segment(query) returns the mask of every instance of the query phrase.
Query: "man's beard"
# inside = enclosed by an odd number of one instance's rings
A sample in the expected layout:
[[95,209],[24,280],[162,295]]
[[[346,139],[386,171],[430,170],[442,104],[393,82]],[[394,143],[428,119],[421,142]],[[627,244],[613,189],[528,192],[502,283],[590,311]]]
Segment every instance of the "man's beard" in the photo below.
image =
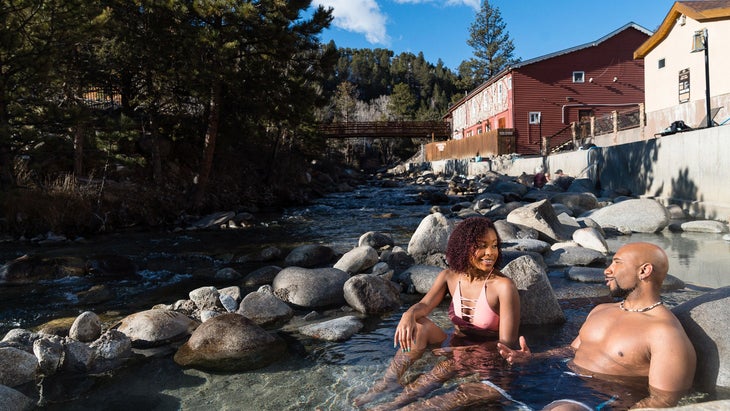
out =
[[619,298],[626,298],[630,293],[634,291],[636,287],[634,287],[627,289],[621,288],[616,282],[616,286],[614,289],[610,289],[610,294],[612,297]]

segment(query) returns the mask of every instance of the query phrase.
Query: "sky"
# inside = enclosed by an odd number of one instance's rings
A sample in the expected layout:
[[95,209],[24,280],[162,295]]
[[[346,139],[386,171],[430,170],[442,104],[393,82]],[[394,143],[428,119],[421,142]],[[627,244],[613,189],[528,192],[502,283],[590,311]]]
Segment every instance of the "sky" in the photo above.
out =
[[[473,50],[467,43],[469,36],[469,28],[480,8],[481,0],[313,0],[312,4],[333,8],[334,19],[330,27],[321,34],[323,44],[333,40],[339,48],[383,48],[393,50],[396,56],[403,52],[418,53],[423,52],[426,61],[435,64],[440,60],[449,68],[456,71],[461,62],[473,57]],[[491,0],[490,4],[498,9],[515,47],[514,56],[526,60],[594,41],[632,22],[637,24],[652,32],[656,30],[674,4],[674,0],[606,0],[600,1],[572,0]]]

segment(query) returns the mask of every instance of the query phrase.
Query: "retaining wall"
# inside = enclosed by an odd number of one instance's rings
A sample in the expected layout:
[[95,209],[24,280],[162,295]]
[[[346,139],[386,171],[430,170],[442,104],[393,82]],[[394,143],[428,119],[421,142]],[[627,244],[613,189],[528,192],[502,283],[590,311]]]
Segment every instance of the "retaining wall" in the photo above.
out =
[[503,156],[491,161],[476,162],[469,160],[444,160],[431,163],[426,167],[437,173],[448,175],[479,175],[489,170],[511,176],[518,176],[523,173],[534,174],[537,166],[545,166],[550,173],[561,168],[566,174],[579,178],[590,178],[602,189],[628,188],[636,196],[655,198],[665,204],[678,204],[691,216],[700,219],[708,219],[730,222],[730,125],[717,127],[695,130],[662,137],[616,144],[621,141],[628,140],[627,136],[615,136],[603,146],[540,157]]

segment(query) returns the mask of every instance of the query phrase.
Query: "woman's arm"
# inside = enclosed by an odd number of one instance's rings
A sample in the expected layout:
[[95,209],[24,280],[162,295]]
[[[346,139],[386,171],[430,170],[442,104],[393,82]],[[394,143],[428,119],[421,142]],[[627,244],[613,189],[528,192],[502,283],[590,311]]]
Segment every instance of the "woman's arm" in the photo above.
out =
[[449,270],[444,270],[440,272],[429,290],[419,302],[413,305],[403,314],[395,332],[394,339],[394,348],[400,344],[401,348],[405,350],[410,350],[416,338],[416,333],[417,321],[421,318],[426,317],[443,299],[448,288],[447,278],[449,274]]
[[498,294],[498,314],[500,319],[499,328],[499,342],[511,347],[517,347],[520,322],[520,301],[518,292],[516,287],[511,279],[504,277],[495,282]]

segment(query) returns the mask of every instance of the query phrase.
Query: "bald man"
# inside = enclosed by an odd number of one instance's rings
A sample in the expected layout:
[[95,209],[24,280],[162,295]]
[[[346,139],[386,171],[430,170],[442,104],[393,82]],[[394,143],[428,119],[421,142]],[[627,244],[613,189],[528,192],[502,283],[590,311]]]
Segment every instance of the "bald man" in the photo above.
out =
[[[668,271],[668,260],[665,252],[654,244],[638,242],[622,246],[615,254],[609,267],[603,272],[612,296],[624,299],[619,302],[598,305],[590,312],[570,348],[575,353],[570,366],[579,375],[608,380],[621,380],[648,379],[648,396],[634,404],[632,408],[661,408],[675,406],[681,397],[689,391],[692,385],[696,366],[696,355],[693,347],[680,323],[670,310],[662,304],[659,291]],[[544,356],[552,353],[532,354],[526,344],[524,337],[520,337],[520,350],[514,350],[502,344],[498,344],[500,353],[509,363],[523,363],[534,357]]]

